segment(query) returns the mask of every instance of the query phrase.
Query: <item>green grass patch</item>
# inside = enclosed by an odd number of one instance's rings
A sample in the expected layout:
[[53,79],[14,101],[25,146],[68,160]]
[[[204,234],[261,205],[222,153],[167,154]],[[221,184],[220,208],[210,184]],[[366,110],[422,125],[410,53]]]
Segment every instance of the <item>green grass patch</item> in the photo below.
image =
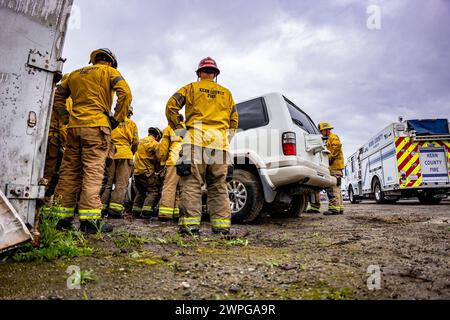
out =
[[80,283],[81,285],[85,285],[91,282],[95,282],[97,281],[97,277],[92,270],[88,270],[90,271],[81,271],[80,274]]
[[84,256],[91,256],[93,252],[93,249],[87,246],[87,242],[83,234],[79,231],[60,231],[56,229],[56,226],[58,219],[54,214],[56,207],[52,207],[50,213],[41,214],[40,230],[41,238],[40,246],[38,248],[34,248],[30,243],[20,248],[13,257],[13,260],[20,262],[43,261],[50,261],[61,258],[70,258]]
[[229,246],[243,247],[247,247],[249,245],[249,241],[250,240],[246,239],[237,238],[232,240],[226,241],[226,245]]
[[148,252],[142,252],[140,253],[135,251],[130,254],[130,258],[134,261],[140,264],[143,264],[147,266],[153,266],[166,263],[166,261],[160,256],[156,256],[152,254],[154,253]]
[[199,242],[199,238],[195,236],[191,237],[188,237],[184,238],[177,233],[173,234],[166,235],[164,238],[160,238],[156,239],[158,243],[162,245],[173,244],[177,245],[178,247],[185,248],[191,247],[198,246]]
[[346,288],[342,289],[329,288],[325,287],[326,288],[307,288],[301,292],[301,296],[303,300],[346,300],[353,299],[354,295],[351,290]]
[[96,275],[94,274],[93,270],[89,270],[83,271],[84,270],[79,270],[70,275],[67,279],[67,283],[69,283],[74,286],[85,285],[92,282],[96,282],[98,279]]
[[115,245],[116,247],[121,248],[125,248],[138,247],[151,242],[150,241],[149,239],[145,237],[139,236],[129,233],[125,231],[118,231],[120,232],[115,232],[108,236],[112,241]]

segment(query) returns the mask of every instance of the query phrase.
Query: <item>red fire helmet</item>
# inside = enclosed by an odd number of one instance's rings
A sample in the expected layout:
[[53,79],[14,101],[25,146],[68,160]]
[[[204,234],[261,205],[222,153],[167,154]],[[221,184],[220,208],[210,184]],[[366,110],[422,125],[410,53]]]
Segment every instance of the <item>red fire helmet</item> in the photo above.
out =
[[199,64],[199,66],[196,72],[197,72],[198,75],[200,71],[207,68],[211,68],[216,70],[218,75],[220,74],[220,70],[217,66],[217,64],[215,60],[210,57],[208,57],[206,58],[201,60]]

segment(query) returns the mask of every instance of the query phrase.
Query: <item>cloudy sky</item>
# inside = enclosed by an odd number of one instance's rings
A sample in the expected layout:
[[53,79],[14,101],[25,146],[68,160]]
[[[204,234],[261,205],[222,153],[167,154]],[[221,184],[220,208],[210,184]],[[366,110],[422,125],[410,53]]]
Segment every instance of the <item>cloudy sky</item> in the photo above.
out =
[[136,121],[143,136],[149,126],[166,127],[164,112],[167,100],[179,88],[197,79],[194,72],[200,59],[210,56],[216,59],[222,72],[218,82],[230,89],[236,102],[271,92],[281,92],[293,101],[312,117],[315,122],[330,121],[343,142],[347,156],[400,115],[406,118],[450,118],[450,0],[328,0],[318,1],[282,0],[231,0],[225,1],[207,0],[75,0],[74,16],[66,39],[64,55],[68,60],[63,71],[68,72],[87,64],[91,49],[107,46],[115,52],[119,60],[119,69],[132,88]]

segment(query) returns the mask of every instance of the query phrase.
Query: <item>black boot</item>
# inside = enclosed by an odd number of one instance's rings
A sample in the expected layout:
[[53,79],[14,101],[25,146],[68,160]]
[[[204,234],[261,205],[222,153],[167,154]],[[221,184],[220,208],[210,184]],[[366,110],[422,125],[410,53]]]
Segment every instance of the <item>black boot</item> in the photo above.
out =
[[152,212],[146,211],[142,211],[142,213],[137,217],[135,218],[138,219],[147,220],[151,220],[152,218]]
[[134,218],[139,219],[140,216],[142,211],[140,210],[132,210],[132,214]]
[[73,225],[72,221],[66,219],[62,219],[57,222],[56,229],[60,231],[64,231],[71,230],[73,229]]
[[93,221],[82,221],[80,227],[80,231],[89,234],[105,233],[109,233],[113,231],[113,227],[111,224],[107,223],[102,223],[102,220],[95,220]]
[[304,212],[307,214],[320,214],[320,210],[312,209],[310,209]]
[[150,210],[147,209],[142,211],[138,217],[136,217],[137,219],[150,220],[151,220],[154,215],[155,209],[154,211],[154,208]]
[[191,228],[181,227],[179,230],[179,235],[184,236],[200,236],[200,230],[197,228]]
[[331,210],[329,210],[323,213],[325,216],[332,216],[341,214],[338,212],[340,211]]
[[103,218],[107,218],[109,213],[109,209],[102,209],[101,213],[102,217]]
[[230,230],[226,229],[213,229],[213,234],[225,236],[229,236],[230,234]]
[[108,213],[107,217],[111,219],[122,219],[123,217],[121,213],[118,213],[110,209],[109,211],[108,209]]

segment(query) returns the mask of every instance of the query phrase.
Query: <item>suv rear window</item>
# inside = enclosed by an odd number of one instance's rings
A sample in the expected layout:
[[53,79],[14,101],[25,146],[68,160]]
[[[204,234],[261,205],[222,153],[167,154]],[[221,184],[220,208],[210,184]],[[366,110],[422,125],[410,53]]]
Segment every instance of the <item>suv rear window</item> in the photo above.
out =
[[239,119],[239,129],[247,130],[264,126],[268,125],[269,122],[268,117],[266,106],[263,98],[257,98],[249,101],[237,104],[236,107],[238,113]]
[[294,123],[301,128],[311,134],[320,134],[319,130],[309,116],[305,113],[293,103],[289,100],[285,98],[290,114]]

